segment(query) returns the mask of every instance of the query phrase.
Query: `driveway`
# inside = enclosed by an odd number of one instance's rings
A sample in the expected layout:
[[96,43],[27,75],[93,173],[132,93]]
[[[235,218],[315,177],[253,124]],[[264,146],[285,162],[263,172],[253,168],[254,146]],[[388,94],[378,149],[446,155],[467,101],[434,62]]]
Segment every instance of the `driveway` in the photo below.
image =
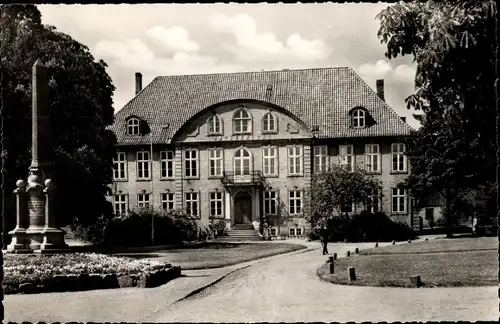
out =
[[[5,295],[5,321],[56,322],[78,321],[117,322],[123,321],[132,322],[231,322],[322,321],[326,322],[369,321],[391,321],[466,320],[470,321],[485,320],[498,320],[498,310],[497,287],[414,289],[340,286],[320,281],[316,275],[316,268],[327,259],[320,252],[318,242],[301,242],[315,250],[300,251],[249,262],[234,266],[218,269],[183,271],[186,276],[172,281],[160,287],[145,289],[136,288],[29,295]],[[329,245],[329,250],[343,256],[348,249],[373,247],[373,243],[348,244],[335,243]],[[199,293],[183,299],[192,292],[211,284],[218,282]]]

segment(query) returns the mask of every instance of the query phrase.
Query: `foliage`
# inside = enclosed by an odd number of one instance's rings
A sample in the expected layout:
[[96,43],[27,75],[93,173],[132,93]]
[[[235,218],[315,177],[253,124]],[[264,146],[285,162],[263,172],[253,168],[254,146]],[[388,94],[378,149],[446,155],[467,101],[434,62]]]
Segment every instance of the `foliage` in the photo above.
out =
[[226,232],[226,222],[223,220],[219,220],[215,223],[214,227],[214,231],[216,234],[216,236],[220,236],[225,234],[224,233]]
[[35,279],[43,279],[57,275],[80,274],[106,274],[115,273],[138,274],[147,271],[153,271],[163,269],[170,264],[156,260],[140,259],[134,259],[123,257],[117,257],[100,254],[90,253],[77,253],[73,254],[35,255],[6,254],[4,258],[5,283],[29,281]]
[[5,204],[7,232],[15,225],[15,199],[12,193],[17,179],[26,179],[31,157],[31,113],[32,91],[32,66],[38,58],[47,66],[49,79],[50,96],[51,135],[55,158],[54,183],[58,186],[56,211],[63,218],[59,220],[61,226],[72,223],[76,218],[83,225],[94,225],[97,219],[110,213],[112,207],[104,198],[112,179],[112,170],[113,146],[116,141],[114,134],[106,128],[113,123],[114,115],[112,96],[115,89],[109,76],[106,71],[107,65],[103,60],[96,61],[87,47],[51,26],[42,25],[40,11],[33,5],[2,5],[0,20],[0,70],[2,75],[10,77],[1,78],[2,100],[1,115],[3,119],[3,149],[5,153]]
[[416,209],[423,207],[430,195],[441,194],[448,202],[446,218],[450,237],[453,219],[461,216],[455,210],[463,210],[465,204],[471,204],[471,200],[465,197],[472,191],[476,191],[474,200],[482,200],[488,206],[479,210],[481,218],[492,214],[496,208],[490,203],[496,195],[495,180],[496,153],[497,147],[496,141],[495,70],[495,23],[496,3],[490,0],[484,1],[461,0],[457,1],[396,3],[378,14],[381,24],[378,35],[382,42],[387,44],[386,56],[390,59],[402,55],[413,55],[417,68],[415,80],[416,92],[407,99],[408,107],[423,111],[422,126],[409,144],[409,156],[412,172],[406,184],[416,199]]
[[[104,243],[108,245],[127,246],[137,246],[171,244],[179,244],[185,241],[203,240],[212,233],[209,227],[197,222],[196,220],[178,211],[167,212],[155,210],[151,208],[141,208],[143,209],[132,210],[128,216],[113,219],[108,225],[105,230],[104,236]],[[154,242],[152,242],[151,232],[154,224]]]
[[356,168],[353,172],[341,166],[334,166],[330,169],[313,175],[309,200],[306,204],[307,215],[314,226],[323,220],[330,218],[336,214],[342,214],[342,209],[353,204],[369,207],[372,195],[381,191],[381,185],[379,181],[366,174],[364,170]]
[[74,235],[75,238],[85,241],[93,243],[101,243],[104,239],[104,232],[107,225],[109,224],[110,220],[104,217],[99,217],[94,224],[84,225],[79,222],[76,218],[69,226]]

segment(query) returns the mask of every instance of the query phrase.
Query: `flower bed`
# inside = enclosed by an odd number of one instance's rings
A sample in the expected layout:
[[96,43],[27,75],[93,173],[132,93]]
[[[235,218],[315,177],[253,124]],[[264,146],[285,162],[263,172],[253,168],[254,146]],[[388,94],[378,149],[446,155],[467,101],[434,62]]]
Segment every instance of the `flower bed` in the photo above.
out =
[[171,263],[152,260],[140,260],[123,257],[117,257],[92,253],[77,253],[73,254],[41,255],[25,254],[4,254],[4,271],[5,277],[3,282],[5,294],[63,291],[70,291],[133,287],[156,287],[180,276],[180,267],[172,267]]

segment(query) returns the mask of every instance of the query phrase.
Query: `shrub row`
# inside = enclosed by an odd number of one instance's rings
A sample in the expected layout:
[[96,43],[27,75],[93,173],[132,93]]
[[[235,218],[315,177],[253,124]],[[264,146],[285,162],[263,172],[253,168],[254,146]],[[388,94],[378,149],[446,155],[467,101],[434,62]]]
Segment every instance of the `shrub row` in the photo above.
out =
[[[394,240],[399,241],[416,238],[415,232],[406,224],[395,222],[390,219],[387,215],[381,212],[371,213],[364,211],[353,216],[341,215],[328,220],[326,224],[326,229],[328,233],[329,241],[342,241],[346,240],[350,242],[377,241],[390,241]],[[312,239],[319,239],[321,230],[316,228],[308,235]]]
[[163,269],[151,271],[146,271],[139,274],[128,274],[124,273],[112,274],[79,274],[57,275],[50,277],[25,280],[20,283],[15,281],[5,282],[3,286],[5,294],[11,294],[22,293],[27,294],[49,292],[82,291],[100,289],[108,289],[132,287],[136,287],[147,288],[160,286],[180,276],[181,274],[181,268],[168,266]]

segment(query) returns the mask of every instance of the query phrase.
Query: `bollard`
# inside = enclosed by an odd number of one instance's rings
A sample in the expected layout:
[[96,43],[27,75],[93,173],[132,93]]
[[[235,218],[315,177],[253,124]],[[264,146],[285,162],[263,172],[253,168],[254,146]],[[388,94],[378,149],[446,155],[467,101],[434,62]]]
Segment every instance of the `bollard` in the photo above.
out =
[[333,258],[335,257],[331,256],[330,255],[329,259],[328,263],[329,262],[333,263],[335,259]]
[[333,260],[336,260],[337,258],[337,253],[334,253],[333,256]]
[[378,242],[376,242],[375,245],[375,247],[378,247]]
[[408,243],[411,243],[411,240],[408,240]]
[[425,238],[425,241],[428,241],[428,238]]
[[347,257],[350,257],[350,251],[347,251],[346,254]]
[[393,245],[395,245],[395,241],[393,239],[392,244]]
[[329,262],[329,270],[330,274],[334,274],[334,262]]
[[359,254],[359,248],[355,248],[355,254]]
[[348,270],[348,276],[349,282],[356,281],[356,279],[355,268],[353,267],[349,267]]
[[419,287],[421,286],[421,279],[420,275],[415,275],[417,276],[411,276],[410,279],[411,285],[418,288]]

